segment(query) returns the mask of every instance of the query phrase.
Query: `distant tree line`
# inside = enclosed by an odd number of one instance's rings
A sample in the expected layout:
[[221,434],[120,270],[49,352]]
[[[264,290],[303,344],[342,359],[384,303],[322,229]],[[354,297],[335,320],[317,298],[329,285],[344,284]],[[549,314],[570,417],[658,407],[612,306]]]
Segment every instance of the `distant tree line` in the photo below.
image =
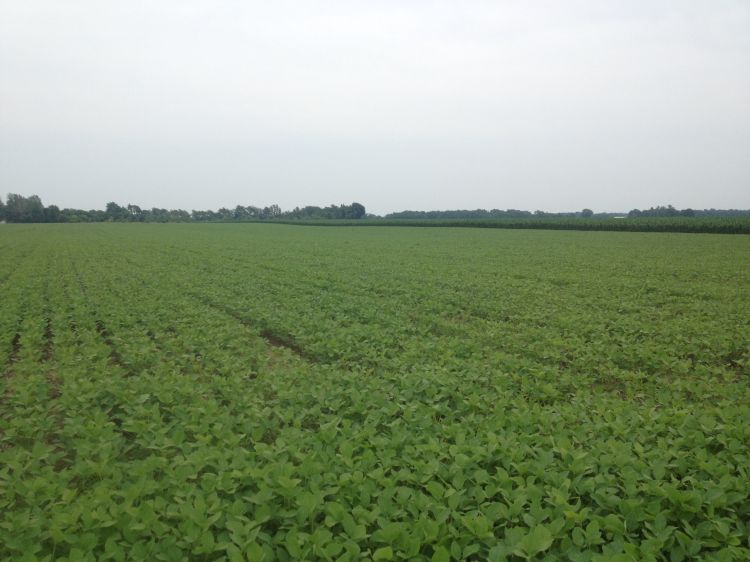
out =
[[282,211],[277,204],[262,208],[253,206],[244,207],[238,204],[234,209],[222,208],[217,211],[192,211],[192,220],[201,221],[255,220],[276,219],[361,219],[367,214],[364,206],[356,202],[349,205],[331,205],[327,207],[310,206],[302,207],[296,207],[290,211]]
[[533,212],[513,209],[502,210],[498,209],[491,209],[428,211],[406,211],[396,212],[385,215],[386,219],[521,219],[539,218],[544,219],[560,219],[583,218],[603,219],[617,217],[641,218],[658,217],[727,217],[750,216],[750,210],[739,210],[731,209],[727,210],[711,209],[698,210],[688,209],[679,210],[669,205],[654,207],[644,210],[634,209],[627,213],[608,212],[597,213],[587,208],[580,211],[555,213],[538,210]]
[[[96,222],[213,222],[281,220],[287,221],[328,220],[347,220],[378,217],[367,214],[364,206],[359,203],[332,205],[325,207],[312,206],[296,207],[289,211],[284,211],[276,204],[264,207],[238,205],[233,208],[221,208],[217,210],[191,210],[154,208],[145,209],[133,204],[122,206],[114,202],[107,203],[104,210],[61,209],[55,205],[44,206],[38,195],[25,196],[9,193],[5,202],[0,197],[0,220],[17,223]],[[671,205],[654,207],[644,210],[634,209],[627,213],[597,213],[587,208],[580,211],[555,213],[512,209],[492,209],[425,211],[402,211],[385,215],[385,219],[418,220],[424,219],[443,220],[475,219],[609,219],[614,217],[643,218],[686,217],[750,217],[750,210],[692,209],[677,209]]]
[[524,210],[510,209],[505,210],[495,209],[488,210],[484,209],[476,209],[474,210],[417,211],[404,211],[387,214],[384,218],[393,219],[483,219],[500,218],[515,219],[539,217],[546,218],[573,218],[580,217],[587,218],[591,217],[604,218],[618,215],[618,213],[601,213],[595,214],[590,208],[577,212],[550,213],[539,210],[533,212]]
[[636,209],[632,210],[628,213],[628,217],[633,218],[664,217],[676,217],[680,216],[685,217],[701,216],[706,217],[715,217],[750,216],[750,210],[746,210],[728,209],[729,210],[714,209],[694,210],[689,208],[680,210],[675,208],[671,205],[665,206],[652,207],[646,210],[640,210]]
[[0,220],[16,223],[99,222],[143,222],[246,221],[284,219],[361,219],[367,214],[364,206],[355,202],[349,205],[331,205],[327,207],[307,206],[302,208],[298,207],[290,211],[282,211],[278,204],[265,207],[245,206],[238,205],[232,209],[222,208],[217,211],[209,210],[194,210],[190,212],[180,209],[166,209],[158,208],[144,209],[137,205],[130,204],[122,206],[114,202],[107,203],[104,210],[59,209],[56,205],[44,206],[38,195],[26,196],[10,193],[5,203],[0,197]]

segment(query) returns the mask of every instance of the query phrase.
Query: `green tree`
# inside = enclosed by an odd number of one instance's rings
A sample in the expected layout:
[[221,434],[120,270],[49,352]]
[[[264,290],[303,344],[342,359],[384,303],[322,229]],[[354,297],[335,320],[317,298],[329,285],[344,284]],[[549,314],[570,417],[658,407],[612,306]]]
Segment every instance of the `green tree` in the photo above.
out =
[[276,203],[267,207],[264,207],[261,212],[261,218],[276,218],[281,216],[282,212],[280,208]]
[[228,208],[225,207],[221,207],[216,213],[216,214],[220,220],[230,220],[234,218],[234,212]]
[[587,208],[584,208],[581,212],[581,217],[586,218],[591,218],[593,215],[594,214],[592,210]]
[[144,217],[143,215],[143,211],[138,205],[128,204],[127,207],[130,216],[130,220],[136,221],[138,222],[143,221]]
[[44,211],[44,207],[39,197],[35,195],[27,197],[17,194],[9,193],[7,197],[7,201],[5,209],[5,217],[8,222],[24,223],[33,222],[44,222],[45,218]]
[[350,211],[350,217],[354,219],[360,219],[365,215],[366,211],[365,207],[359,203],[355,202],[351,204]]
[[114,202],[110,202],[106,204],[106,208],[105,212],[108,220],[116,221],[121,220],[126,220],[130,217],[130,213],[127,208],[121,206]]
[[60,209],[55,205],[49,205],[44,210],[44,218],[45,222],[53,223],[56,222],[62,222],[62,217]]
[[248,218],[248,210],[244,207],[241,205],[237,205],[234,210],[233,213],[233,218],[236,220],[243,220],[247,218]]

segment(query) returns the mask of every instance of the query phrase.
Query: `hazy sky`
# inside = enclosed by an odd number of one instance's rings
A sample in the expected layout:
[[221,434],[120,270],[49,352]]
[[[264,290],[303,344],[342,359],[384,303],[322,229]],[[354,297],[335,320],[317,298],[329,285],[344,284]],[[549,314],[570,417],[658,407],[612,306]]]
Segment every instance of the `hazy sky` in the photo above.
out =
[[750,208],[750,0],[441,1],[437,0],[306,1],[182,0],[0,0],[0,193],[39,194],[46,204],[101,209],[108,202],[191,209],[278,203],[282,208],[359,201],[375,214],[404,209],[487,208],[626,210],[670,203],[680,207]]

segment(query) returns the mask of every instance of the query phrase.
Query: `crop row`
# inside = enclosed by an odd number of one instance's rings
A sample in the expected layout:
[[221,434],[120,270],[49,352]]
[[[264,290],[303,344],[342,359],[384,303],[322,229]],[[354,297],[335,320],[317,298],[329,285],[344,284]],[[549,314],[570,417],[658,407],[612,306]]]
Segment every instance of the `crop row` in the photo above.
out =
[[542,217],[511,219],[506,218],[470,219],[416,219],[380,218],[349,220],[328,220],[324,219],[310,220],[298,219],[273,221],[285,224],[311,226],[337,226],[428,227],[522,229],[528,229],[590,231],[699,233],[732,234],[750,234],[750,219],[746,216],[727,217],[658,217],[636,218],[548,218]]

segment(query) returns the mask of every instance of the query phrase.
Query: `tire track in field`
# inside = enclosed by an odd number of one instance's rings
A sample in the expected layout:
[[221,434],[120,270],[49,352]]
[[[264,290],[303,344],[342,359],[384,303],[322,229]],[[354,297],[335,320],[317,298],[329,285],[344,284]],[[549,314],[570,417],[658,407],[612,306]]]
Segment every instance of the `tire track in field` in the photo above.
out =
[[[344,352],[326,353],[321,357],[300,344],[290,330],[275,328],[265,318],[252,318],[235,307],[227,305],[225,301],[235,302],[245,296],[245,292],[225,283],[225,278],[218,274],[216,254],[211,262],[206,260],[206,254],[189,247],[172,244],[166,246],[148,246],[149,251],[160,255],[164,258],[156,263],[170,264],[170,269],[157,268],[160,283],[166,280],[173,286],[180,289],[185,295],[230,317],[244,326],[260,334],[267,344],[270,360],[274,362],[273,349],[285,349],[309,363],[338,364],[352,362],[364,367],[379,367],[398,360],[404,349],[403,341],[410,338],[424,345],[431,344],[421,338],[426,328],[433,342],[451,340],[474,341],[467,334],[467,325],[482,333],[499,324],[460,303],[450,303],[460,307],[460,322],[455,321],[455,315],[450,318],[433,316],[426,321],[412,313],[404,314],[400,310],[413,310],[411,292],[392,291],[393,287],[371,286],[356,278],[354,285],[348,283],[335,285],[336,295],[343,294],[364,302],[371,302],[376,295],[380,301],[386,297],[391,310],[395,313],[392,320],[384,321],[380,316],[362,315],[348,310],[342,319],[337,316],[339,309],[330,306],[326,309],[334,316],[335,321],[369,327],[378,326],[392,340],[389,345],[378,339],[372,343],[361,342],[363,351],[375,345],[384,352],[378,360],[370,360],[365,352],[358,350],[356,358],[344,359]],[[320,294],[328,294],[334,280],[312,273],[297,281],[287,279],[289,270],[273,264],[261,263],[263,272],[259,277],[253,276],[253,282],[277,300],[286,291],[304,295],[307,300]],[[173,274],[175,264],[201,274],[201,278],[219,287],[222,299],[213,299],[204,292]],[[233,270],[238,273],[253,274],[253,269],[245,256],[230,252],[220,253],[220,260],[228,260],[239,266]],[[130,265],[130,271],[143,271],[143,264],[127,255],[120,254],[121,259]],[[494,346],[494,342],[482,344],[482,353],[492,353]],[[435,284],[442,289],[454,288],[453,283],[444,281]],[[269,271],[277,275],[272,285],[267,276]]]
[[[14,334],[11,340],[10,345],[11,348],[8,357],[6,367],[3,374],[3,379],[10,380],[15,376],[15,365],[19,360],[20,354],[23,346],[22,341],[22,327],[26,317],[24,312],[25,306],[24,306],[20,315],[17,319]],[[9,391],[9,387],[6,387],[6,392]]]
[[[287,350],[297,357],[310,364],[321,362],[320,360],[302,347],[290,334],[283,334],[270,328],[264,323],[253,320],[224,304],[214,301],[181,283],[183,294],[203,305],[219,312],[223,315],[231,318],[252,331],[256,336],[264,340],[269,351],[269,359],[279,360],[270,350],[277,349]],[[120,256],[124,261],[132,266],[132,271],[139,271],[140,264],[125,256]],[[147,278],[139,276],[140,281],[146,282]],[[152,340],[156,342],[153,336],[149,335]]]
[[[197,347],[193,345],[186,345],[175,326],[173,321],[166,326],[156,326],[151,322],[145,321],[149,313],[144,311],[135,312],[131,309],[128,316],[132,323],[126,330],[136,330],[140,328],[157,353],[152,355],[151,365],[155,367],[159,363],[178,368],[182,374],[189,374],[189,366],[182,363],[176,364],[170,361],[169,357],[176,350],[187,356],[191,356],[199,360],[209,356],[199,342]],[[116,350],[112,335],[102,321],[98,318],[96,325],[99,334],[116,352],[115,360],[118,365],[122,366],[127,364],[127,360]],[[125,299],[133,295],[118,284],[113,283],[111,278],[104,276],[100,281],[101,286],[111,295],[117,295]],[[152,280],[132,273],[129,278],[139,281],[145,285]],[[122,257],[123,262],[135,265],[131,260]],[[257,339],[257,334],[253,330],[252,336]],[[138,270],[135,266],[132,270]]]
[[65,426],[65,413],[63,405],[60,401],[62,394],[62,383],[57,370],[59,366],[55,360],[55,345],[54,341],[55,335],[52,318],[53,314],[53,308],[51,300],[50,283],[51,267],[48,261],[45,273],[45,279],[43,287],[45,303],[43,308],[44,322],[45,320],[41,358],[46,368],[46,379],[48,387],[47,395],[50,403],[47,409],[52,417],[53,423],[51,429],[44,435],[44,442],[52,448],[52,454],[58,456],[53,465],[54,471],[59,472],[71,464],[72,460],[71,452],[65,446],[62,437]]
[[3,373],[3,385],[2,392],[0,392],[0,406],[4,405],[12,395],[12,387],[10,383],[16,377],[15,365],[18,361],[22,346],[21,339],[20,326],[19,326],[11,341],[11,351],[7,360],[7,365]]
[[[321,357],[304,348],[288,330],[281,331],[270,326],[266,321],[249,318],[236,310],[216,301],[205,302],[206,297],[194,290],[193,286],[170,276],[169,281],[192,298],[198,297],[199,302],[228,315],[247,327],[258,330],[270,349],[278,349],[285,348],[308,362],[329,364],[339,362],[341,355]],[[169,246],[171,253],[162,247],[149,247],[150,251],[158,253],[166,259],[162,262],[174,264],[177,251],[179,264],[205,274],[204,279],[221,287],[228,296],[241,298],[245,295],[234,286],[227,286],[216,272],[221,268],[213,267],[201,259],[194,260],[189,257],[205,258],[205,254],[190,248],[181,247],[173,244]],[[282,287],[292,292],[312,297],[328,291],[331,282],[328,278],[312,275],[308,276],[300,283],[288,280],[286,275],[278,275],[272,285],[263,290],[277,296],[276,290]],[[402,350],[401,338],[394,333],[393,322],[384,322],[379,318],[358,316],[354,319],[354,323],[368,326],[379,325],[387,333],[392,334],[393,340],[388,348],[397,354]],[[355,287],[346,284],[336,286],[336,293],[367,299],[372,299],[374,292],[372,288],[359,285]],[[251,272],[247,259],[230,253],[225,253],[220,256],[239,265],[243,271]],[[271,271],[277,274],[290,272],[274,264],[262,263],[263,272]],[[409,299],[396,298],[389,292],[383,292],[388,295],[394,309],[403,308],[395,305],[399,303],[406,304],[411,303]],[[133,270],[140,270],[141,264],[124,255],[121,258],[131,265]],[[413,319],[410,315],[398,325],[412,325]],[[262,284],[269,284],[269,279],[263,276],[254,279]],[[341,321],[350,321],[352,314],[347,313],[347,317]],[[331,314],[336,314],[335,308],[330,308]],[[365,364],[360,357],[359,362]]]
[[[176,282],[171,279],[170,281],[181,288],[184,294],[190,298],[231,318],[255,332],[264,340],[269,350],[278,349],[283,349],[287,350],[297,357],[310,364],[329,362],[316,356],[299,344],[290,333],[282,333],[270,327],[264,322],[251,319],[232,308],[219,302],[210,299],[204,295],[195,291],[188,284]],[[120,256],[123,260],[132,266],[132,271],[138,271],[142,265],[126,256]],[[174,246],[169,246],[182,251],[186,255],[192,254],[202,256],[193,250]],[[175,257],[160,248],[154,248],[153,251],[157,251],[166,257]],[[235,256],[226,256],[227,258],[242,264],[246,265],[245,261]],[[213,273],[211,269],[198,263],[197,267],[208,273]],[[282,269],[274,266],[269,266],[265,269],[277,271],[282,271]],[[285,283],[289,287],[296,287],[292,284]],[[271,359],[274,359],[273,353],[269,353]]]
[[[122,358],[111,340],[111,336],[104,322],[97,318],[97,311],[88,294],[88,288],[81,276],[75,263],[71,260],[71,267],[74,279],[71,284],[66,286],[66,296],[68,301],[72,302],[71,293],[77,286],[85,306],[85,310],[89,318],[93,319],[93,326],[83,321],[80,326],[72,314],[68,320],[68,324],[72,332],[79,355],[83,352],[86,338],[86,332],[95,332],[98,338],[105,343],[109,351],[108,363],[112,366],[117,373],[125,377],[135,376],[134,372],[121,362]],[[136,435],[123,428],[123,420],[120,414],[123,410],[122,404],[119,400],[112,404],[103,404],[99,400],[91,406],[101,409],[112,426],[114,433],[122,436],[126,443],[132,444]],[[74,449],[67,452],[55,465],[55,470],[62,470],[75,460],[77,454]]]
[[[3,381],[3,386],[0,390],[0,410],[4,410],[4,407],[12,395],[12,389],[9,383],[15,376],[15,364],[18,360],[22,345],[21,342],[20,325],[11,341],[11,351],[8,358],[6,368],[2,375]],[[4,431],[0,427],[0,452],[11,446],[9,443],[5,443],[3,439],[4,435]],[[10,415],[10,412],[4,412],[0,411],[0,418],[5,419]]]
[[[119,455],[125,456],[130,460],[137,458],[144,458],[152,453],[138,441],[139,434],[128,430],[125,414],[127,410],[119,396],[113,394],[106,404],[98,404],[112,426],[112,431],[122,437],[125,443]],[[106,307],[107,299],[134,298],[131,289],[136,287],[125,287],[115,284],[114,279],[100,270],[95,272],[91,269],[87,269],[88,264],[84,262],[81,266],[84,273],[96,276],[97,281],[88,286],[79,274],[78,281],[88,309],[95,311],[94,297],[99,299]],[[127,324],[124,328],[119,322],[118,316],[113,326],[121,330],[116,333],[117,337],[126,335],[130,329],[144,328],[146,337],[152,342],[158,353],[150,355],[157,357],[154,363],[164,360],[160,353],[163,345],[168,346],[170,342],[169,338],[177,333],[173,326],[168,326],[164,333],[169,335],[162,339],[153,330],[153,325],[144,321],[144,312],[131,308],[123,320]],[[117,350],[113,341],[114,337],[109,331],[104,321],[95,314],[97,318],[94,327],[99,337],[110,344],[109,348]],[[227,405],[230,403],[228,396],[222,394],[219,386],[212,391],[216,399]],[[131,358],[128,354],[129,348],[123,347],[125,359]],[[136,275],[128,275],[135,280],[140,278]],[[172,304],[167,301],[163,306],[168,307]],[[127,320],[134,320],[134,324],[128,324]],[[88,300],[89,291],[93,298]],[[178,338],[174,341],[181,343]]]
[[296,341],[290,334],[281,334],[259,323],[254,321],[239,313],[230,307],[214,301],[200,294],[193,291],[186,291],[185,294],[191,298],[232,318],[244,326],[254,330],[258,330],[260,335],[271,348],[283,348],[288,350],[298,357],[310,363],[315,363],[319,360],[312,355],[296,342]]
[[[263,339],[269,349],[286,349],[299,358],[309,363],[315,363],[319,360],[298,344],[290,334],[283,334],[273,330],[263,323],[252,320],[228,306],[212,300],[194,291],[187,288],[183,285],[182,290],[184,295],[208,308],[215,310],[227,317],[231,318],[250,330],[254,336]],[[148,324],[138,321],[139,325],[146,328],[146,334],[158,349],[162,349],[157,336],[150,328]],[[137,269],[138,264],[132,260],[123,256],[122,259]],[[140,276],[140,281],[144,282],[148,279]],[[104,334],[109,338],[109,333]]]
[[[295,336],[287,329],[281,330],[262,318],[254,318],[222,302],[233,297],[241,298],[245,295],[234,286],[227,286],[217,274],[217,269],[200,258],[206,255],[193,249],[170,244],[168,248],[148,246],[149,250],[165,258],[157,263],[169,263],[174,266],[176,256],[179,266],[188,267],[195,273],[200,272],[202,278],[218,285],[226,298],[219,300],[210,297],[190,284],[172,275],[170,270],[157,269],[158,276],[160,284],[166,280],[186,296],[227,316],[260,335],[267,345],[272,363],[274,359],[273,349],[285,349],[309,363],[339,364],[343,357],[339,352],[333,356],[326,354],[322,357],[301,345]],[[412,314],[406,315],[402,322],[397,322],[401,326],[407,326],[406,333],[402,334],[394,329],[394,322],[384,321],[378,317],[357,315],[355,310],[353,316],[347,311],[346,317],[340,321],[370,327],[377,325],[394,340],[382,349],[388,349],[387,357],[391,360],[403,351],[402,338],[411,336],[420,331]],[[281,286],[296,293],[301,292],[308,297],[328,292],[332,283],[329,278],[312,275],[300,283],[287,280],[281,275],[274,284],[275,290]],[[342,293],[361,299],[373,300],[373,295],[387,295],[395,310],[398,303],[411,303],[411,299],[399,297],[394,298],[391,293],[382,289],[357,284],[355,288],[350,285],[335,286],[336,294]],[[247,259],[231,253],[221,255],[238,265],[237,271],[251,272]],[[143,271],[143,264],[127,255],[120,254],[120,258],[130,265],[130,271]],[[277,273],[288,272],[278,266],[263,263],[264,275],[271,271]],[[364,366],[371,365],[363,354],[353,362]],[[264,285],[270,282],[265,276],[255,279]],[[456,327],[452,336],[461,336],[465,332]],[[331,307],[330,312],[335,315],[336,311]],[[278,296],[277,292],[269,288],[272,293]]]
[[[17,375],[16,365],[21,361],[24,350],[24,326],[28,316],[30,290],[25,290],[15,293],[8,291],[8,287],[3,287],[5,298],[15,298],[16,309],[12,312],[16,319],[8,326],[8,334],[13,334],[9,341],[5,340],[9,348],[0,376],[0,415],[6,419],[12,415],[12,408],[8,407],[14,393],[13,382]],[[4,280],[13,279],[8,284],[12,289],[15,278],[20,277],[22,286],[27,284],[25,278],[29,273],[27,269],[20,267],[14,267],[5,275]],[[29,258],[37,251],[36,246],[23,255],[22,263],[27,263]],[[3,447],[10,446],[4,443]]]
[[30,251],[20,254],[4,256],[4,261],[14,264],[13,268],[9,270],[0,276],[0,286],[2,286],[10,279],[20,271],[22,270],[22,265],[28,261],[28,259],[36,253],[39,250],[35,247],[30,250]]
[[[22,291],[17,295],[15,315],[15,322],[11,328],[13,335],[10,341],[10,350],[2,374],[2,387],[0,387],[0,416],[6,420],[13,415],[14,406],[10,403],[14,393],[14,380],[18,376],[16,365],[23,360],[22,356],[26,349],[24,334],[24,326],[29,316],[30,301],[29,296],[35,287]],[[6,280],[12,276],[23,275],[28,273],[20,268],[15,268],[6,276]],[[0,441],[0,450],[9,447],[13,447],[13,443],[4,443]],[[33,249],[24,256],[27,257],[37,250]],[[0,429],[0,437],[5,434]]]
[[[184,354],[193,356],[200,360],[205,356],[204,352],[185,345],[177,336],[178,332],[173,325],[167,326],[163,334],[156,332],[153,324],[143,320],[149,312],[136,313],[131,310],[127,316],[133,323],[124,330],[134,330],[140,328],[157,353],[149,355],[151,360],[149,367],[157,368],[158,364],[163,364],[178,368],[182,374],[188,374],[188,366],[183,364],[175,365],[167,357],[171,355],[170,344],[175,344]],[[95,328],[99,336],[107,345],[110,350],[110,364],[126,370],[126,377],[137,376],[143,369],[129,365],[127,350],[123,356],[115,342],[115,337],[101,317],[97,312],[92,300],[88,298],[88,287],[79,274],[78,279],[88,307],[92,311],[92,315],[95,319]],[[105,275],[100,280],[100,285],[110,295],[117,295],[125,299],[132,297],[131,293],[124,289],[118,284],[114,284],[109,276]],[[130,278],[145,282],[144,277],[131,273]],[[131,261],[125,258],[120,258],[127,263],[134,265]],[[131,271],[137,271],[135,266]]]
[[[283,334],[273,330],[263,323],[251,319],[228,306],[212,300],[205,296],[189,288],[183,284],[182,286],[183,294],[196,301],[231,318],[260,336],[266,343],[269,348],[284,349],[309,363],[315,363],[319,360],[302,347],[290,334]],[[139,264],[123,255],[123,260],[137,268]],[[141,276],[142,281],[146,280]]]
[[[12,378],[15,373],[14,364],[18,362],[22,347],[21,341],[23,324],[26,319],[28,307],[28,291],[23,291],[20,298],[18,299],[17,316],[14,327],[11,328],[13,335],[10,342],[10,352],[6,360],[5,368],[0,376],[4,378]],[[22,265],[27,263],[28,259],[37,252],[37,248],[35,247],[20,256],[7,256],[14,261],[14,267],[5,272],[0,280],[0,284],[5,298],[9,298],[7,287],[3,286],[10,279],[9,285],[12,286],[13,278],[17,277],[25,272]],[[16,259],[20,259],[19,263],[15,263]]]
[[105,343],[109,349],[109,363],[125,371],[125,376],[130,377],[137,374],[127,366],[112,339],[111,333],[104,322],[99,316],[97,309],[91,300],[88,293],[88,289],[79,272],[77,267],[73,261],[72,265],[73,271],[87,307],[95,322],[95,328],[101,339]]
[[44,326],[41,355],[42,361],[46,363],[50,362],[54,354],[54,333],[52,327],[52,307],[50,301],[50,271],[51,267],[49,261],[47,261],[44,274],[43,291],[44,304],[42,310],[44,321]]
[[[137,375],[135,371],[129,367],[114,342],[112,334],[105,323],[100,317],[94,305],[88,295],[88,289],[74,265],[74,269],[88,308],[92,313],[95,329],[99,336],[110,349],[110,363],[118,367],[125,369],[127,376],[132,376]],[[146,323],[139,319],[137,322],[142,327],[147,328],[146,335],[158,351],[162,351],[161,346],[156,336]],[[108,289],[112,290],[112,284],[107,282]]]
[[44,297],[45,303],[43,309],[44,323],[44,327],[41,356],[42,362],[48,366],[47,373],[47,379],[50,387],[49,394],[50,399],[54,400],[60,396],[60,381],[54,368],[51,364],[55,354],[54,337],[54,332],[52,324],[52,311],[49,282],[50,282],[50,265],[48,261],[45,273],[45,279],[43,287]]

